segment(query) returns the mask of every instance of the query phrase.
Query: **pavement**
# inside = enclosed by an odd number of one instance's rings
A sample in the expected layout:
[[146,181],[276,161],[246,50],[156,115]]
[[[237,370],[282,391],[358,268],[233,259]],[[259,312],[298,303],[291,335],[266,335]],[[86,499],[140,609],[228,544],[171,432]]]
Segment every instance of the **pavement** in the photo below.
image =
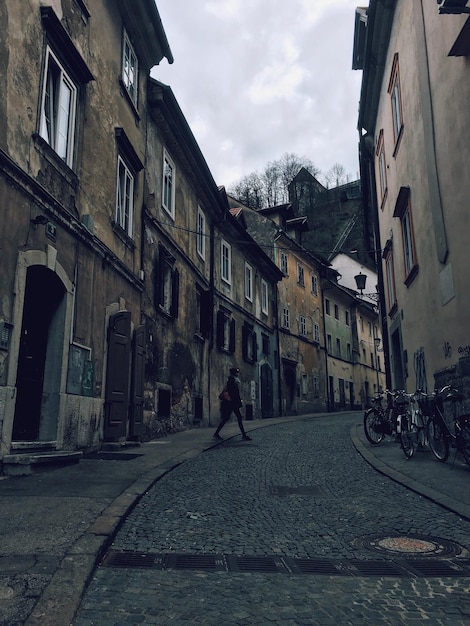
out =
[[[75,465],[45,471],[26,477],[0,477],[0,626],[45,626],[66,626],[71,624],[95,567],[110,545],[126,517],[157,480],[182,463],[219,444],[212,438],[213,428],[200,428],[173,434],[139,446],[104,452],[84,458]],[[393,439],[388,438],[376,447],[368,443],[363,433],[362,414],[358,412],[356,424],[350,431],[351,439],[358,453],[380,473],[429,499],[466,520],[470,520],[469,468],[452,452],[447,464],[438,463],[427,448],[417,452],[412,459],[407,459]],[[244,422],[247,432],[291,421],[313,419],[321,415],[303,415]],[[222,432],[225,439],[241,438],[236,422],[227,424]]]

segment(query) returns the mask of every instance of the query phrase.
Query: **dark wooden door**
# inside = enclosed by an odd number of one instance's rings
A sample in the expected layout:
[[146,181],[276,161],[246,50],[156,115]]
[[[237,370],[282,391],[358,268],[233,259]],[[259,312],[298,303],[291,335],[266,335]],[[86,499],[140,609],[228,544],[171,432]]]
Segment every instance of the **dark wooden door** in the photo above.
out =
[[261,365],[261,408],[262,418],[268,418],[273,416],[273,380],[271,368],[267,364]]
[[129,437],[133,439],[138,439],[142,433],[143,429],[143,410],[144,388],[145,349],[145,326],[140,326],[134,331],[134,335],[132,355],[132,375],[131,398],[130,425]]
[[127,426],[129,410],[130,366],[130,358],[131,314],[127,311],[121,311],[110,318],[108,332],[108,347],[107,370],[105,398],[105,413],[104,440],[114,441],[127,435]]

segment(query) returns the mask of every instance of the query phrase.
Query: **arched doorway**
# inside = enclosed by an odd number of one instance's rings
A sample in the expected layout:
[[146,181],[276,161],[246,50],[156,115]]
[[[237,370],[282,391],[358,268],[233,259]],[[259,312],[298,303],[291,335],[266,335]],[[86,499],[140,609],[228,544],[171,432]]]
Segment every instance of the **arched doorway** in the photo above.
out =
[[296,413],[296,377],[295,364],[284,364],[285,401],[286,405],[285,408],[287,415]]
[[66,288],[56,273],[41,265],[32,265],[27,269],[20,341],[19,347],[16,384],[17,393],[12,435],[13,441],[51,441],[57,438],[57,425],[59,413],[60,387],[64,334]]

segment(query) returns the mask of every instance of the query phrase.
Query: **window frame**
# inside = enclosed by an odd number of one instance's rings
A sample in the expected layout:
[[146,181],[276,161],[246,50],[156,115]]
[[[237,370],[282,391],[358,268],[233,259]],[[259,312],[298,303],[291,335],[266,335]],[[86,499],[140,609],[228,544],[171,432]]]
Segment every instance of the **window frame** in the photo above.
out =
[[404,128],[400,77],[399,66],[399,57],[398,53],[395,53],[393,61],[388,90],[390,95],[392,119],[392,123],[395,146],[393,154],[394,158],[396,156]]
[[381,129],[379,135],[377,143],[377,148],[376,152],[379,174],[378,178],[379,182],[380,196],[379,201],[379,205],[382,211],[384,209],[384,205],[388,194],[388,184],[386,168],[387,169],[385,154],[384,135],[383,129]]
[[313,326],[313,340],[318,343],[320,343],[320,327],[318,323],[314,321]]
[[308,336],[307,335],[307,320],[306,316],[302,315],[299,315],[299,334],[304,337]]
[[249,302],[253,302],[253,269],[251,265],[247,262],[245,262],[245,267],[244,278],[245,276],[244,285],[245,297]]
[[221,252],[220,263],[221,280],[227,284],[231,286],[232,281],[231,258],[231,245],[227,242],[225,240],[221,240]]
[[265,279],[261,279],[261,312],[266,315],[268,315],[269,311],[269,290],[267,281]]
[[385,264],[386,288],[387,301],[389,316],[396,310],[397,306],[397,301],[395,281],[395,273],[394,264],[393,249],[390,245],[390,247],[384,251],[385,256],[384,260]]
[[[175,188],[176,168],[173,160],[164,148],[163,157],[162,186],[162,194],[161,201],[162,207],[169,216],[174,220],[175,218]],[[167,164],[171,172],[171,176],[167,174]]]
[[305,274],[304,267],[299,263],[297,263],[297,282],[300,286],[305,287]]
[[196,249],[199,256],[205,262],[206,238],[206,219],[205,215],[200,206],[198,206],[197,216],[196,237]]
[[[121,67],[121,79],[130,100],[136,109],[138,108],[139,88],[139,63],[137,54],[126,29],[124,27],[123,32],[122,52]],[[126,70],[127,65],[126,60],[126,48],[129,49],[130,56],[135,63],[135,67]]]
[[316,296],[318,295],[318,277],[314,274],[312,274],[311,277],[311,293]]
[[169,317],[177,319],[179,311],[179,271],[176,266],[176,258],[161,244],[159,244],[158,257],[156,264],[156,280],[157,282],[155,290],[155,308]]
[[[116,188],[115,211],[115,223],[125,232],[128,237],[133,238],[134,213],[135,174],[121,154],[118,153],[117,165]],[[123,190],[125,198],[129,198],[129,207],[126,202],[123,208],[122,201]],[[130,181],[130,186],[129,193],[127,193],[128,186],[126,181]],[[121,171],[124,175],[124,180],[121,180]],[[124,189],[122,185],[124,183]]]
[[280,268],[283,273],[287,276],[288,276],[288,257],[287,253],[281,251],[280,256]]
[[[39,134],[51,148],[69,167],[73,166],[75,147],[76,124],[79,86],[71,77],[51,47],[47,44],[41,97],[41,104],[39,130]],[[65,151],[61,150],[59,144],[62,136],[61,129],[63,130],[63,120],[61,115],[63,90],[65,86],[69,89],[69,100],[67,118],[67,135],[65,141]],[[54,97],[50,98],[53,109],[51,116],[52,120],[48,120],[47,109],[48,90],[54,81]],[[58,74],[55,78],[52,74],[52,65],[54,65]]]
[[417,253],[414,235],[411,200],[411,192],[410,187],[401,187],[398,195],[393,217],[400,219],[402,246],[404,269],[404,282],[406,286],[409,286],[418,272],[419,268],[417,260]]
[[290,316],[289,309],[287,306],[283,306],[282,309],[282,317],[281,324],[282,328],[286,329],[290,329]]

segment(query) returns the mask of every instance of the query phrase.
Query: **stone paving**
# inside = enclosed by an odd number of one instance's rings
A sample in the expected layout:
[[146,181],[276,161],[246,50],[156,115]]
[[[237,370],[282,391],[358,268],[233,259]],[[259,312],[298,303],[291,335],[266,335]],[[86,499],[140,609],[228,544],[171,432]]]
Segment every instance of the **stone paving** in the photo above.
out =
[[[371,549],[368,540],[372,537],[437,537],[457,547],[452,560],[468,562],[470,523],[385,477],[368,465],[352,446],[350,431],[358,416],[346,415],[297,421],[253,431],[251,442],[242,442],[237,436],[183,464],[164,476],[145,494],[117,533],[112,548],[117,551],[161,555],[276,556],[288,559],[328,559],[334,562],[375,561],[390,558]],[[470,577],[462,576],[441,577],[329,575],[168,569],[128,567],[98,567],[82,602],[73,626],[147,624],[243,625],[338,624],[399,624],[470,625]]]

